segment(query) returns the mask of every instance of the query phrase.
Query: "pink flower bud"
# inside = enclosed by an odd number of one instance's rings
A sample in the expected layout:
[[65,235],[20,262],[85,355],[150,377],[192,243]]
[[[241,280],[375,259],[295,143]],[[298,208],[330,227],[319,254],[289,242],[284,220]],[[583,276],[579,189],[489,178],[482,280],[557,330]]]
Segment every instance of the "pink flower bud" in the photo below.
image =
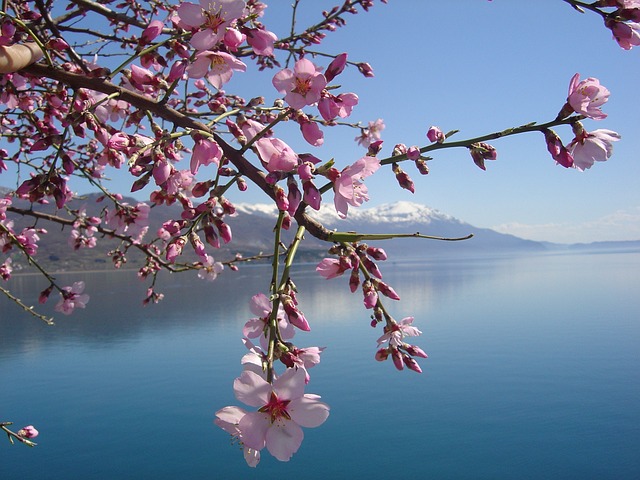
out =
[[367,270],[371,274],[378,278],[382,278],[382,274],[377,266],[372,260],[365,256],[364,255],[361,259],[363,265]]
[[335,57],[333,61],[329,65],[325,73],[325,79],[329,82],[343,71],[346,65],[347,61],[347,53],[342,53]]
[[288,189],[287,199],[289,204],[289,208],[287,210],[290,215],[294,215],[300,204],[302,200],[302,194],[299,189],[295,180],[294,177],[290,177],[287,183]]
[[437,142],[438,143],[443,143],[446,139],[445,135],[439,127],[435,126],[431,126],[428,130],[426,135],[429,140],[433,143]]
[[429,173],[429,169],[427,165],[427,161],[424,159],[420,158],[415,161],[415,163],[416,167],[421,175],[426,175]]
[[357,66],[358,69],[364,76],[369,78],[374,76],[373,70],[369,64],[364,62],[362,63],[358,63]]
[[543,132],[547,146],[547,148],[553,159],[559,164],[567,168],[573,166],[574,162],[572,155],[568,151],[563,144],[561,140],[553,130],[549,129],[545,129]]
[[220,244],[217,233],[216,234],[214,227],[209,224],[204,226],[205,240],[206,240],[208,244],[215,248],[220,248]]
[[123,132],[117,132],[108,139],[107,146],[109,148],[118,151],[122,151],[130,145],[130,141],[128,135]]
[[232,233],[230,227],[225,223],[222,220],[216,219],[215,222],[219,234],[222,239],[223,239],[224,243],[229,243],[232,239]]
[[483,142],[473,144],[469,147],[470,153],[474,162],[477,166],[483,170],[486,170],[484,160],[495,160],[497,157],[497,153],[496,149],[492,146]]
[[48,287],[40,293],[38,300],[39,303],[42,304],[46,303],[54,287],[55,286],[51,285]]
[[395,348],[392,348],[392,352],[391,353],[393,362],[395,367],[399,370],[403,370],[403,361],[401,353]]
[[358,268],[354,268],[351,273],[350,275],[349,282],[350,291],[353,293],[356,291],[360,283],[359,272]]
[[60,38],[51,38],[47,43],[47,48],[52,50],[59,51],[63,51],[68,49],[69,48],[69,44],[64,40]]
[[386,252],[381,248],[368,246],[366,250],[366,253],[374,259],[376,260],[383,261],[387,259],[387,255]]
[[321,203],[322,197],[319,191],[315,185],[312,181],[303,181],[303,191],[304,193],[303,198],[306,204],[315,210],[319,210]]
[[409,355],[424,358],[428,358],[428,356],[420,347],[413,345],[406,345],[405,348],[406,351]]
[[178,256],[181,255],[183,248],[187,241],[186,237],[177,237],[173,242],[168,245],[166,252],[166,260],[173,263]]
[[362,285],[362,289],[364,297],[364,304],[365,308],[369,309],[374,308],[377,303],[378,299],[378,295],[375,288],[374,288],[373,284],[370,280],[366,280]]
[[247,36],[243,34],[238,30],[234,28],[228,28],[224,35],[223,40],[225,45],[229,51],[235,52],[239,46],[243,43]]
[[285,230],[289,230],[292,224],[292,220],[291,216],[288,212],[284,212],[282,223],[282,228]]
[[375,359],[378,361],[383,361],[387,360],[389,354],[389,350],[386,348],[382,348],[377,351],[375,355]]
[[171,68],[167,80],[168,82],[172,83],[177,80],[182,79],[186,71],[187,63],[185,60],[175,61]]
[[280,299],[288,319],[291,324],[295,326],[304,331],[310,331],[309,325],[303,313],[298,309],[294,303],[293,299],[288,295],[281,295]]
[[411,192],[411,193],[415,193],[415,188],[414,183],[406,172],[405,172],[396,164],[394,164],[393,169],[396,179],[398,183],[402,188],[407,190]]
[[422,371],[420,367],[416,361],[412,358],[407,355],[403,355],[403,361],[406,366],[410,369],[418,373],[422,373]]
[[419,159],[420,155],[420,151],[419,147],[416,146],[412,146],[407,149],[407,159],[416,161],[415,160]]
[[39,433],[31,424],[20,429],[17,433],[21,437],[29,439],[37,437]]
[[275,199],[278,209],[282,211],[288,211],[289,207],[289,201],[285,192],[283,188],[278,185],[274,186]]
[[400,300],[400,299],[399,295],[395,292],[395,290],[385,283],[381,281],[377,280],[379,281],[376,281],[376,286],[379,291],[384,295],[394,300]]

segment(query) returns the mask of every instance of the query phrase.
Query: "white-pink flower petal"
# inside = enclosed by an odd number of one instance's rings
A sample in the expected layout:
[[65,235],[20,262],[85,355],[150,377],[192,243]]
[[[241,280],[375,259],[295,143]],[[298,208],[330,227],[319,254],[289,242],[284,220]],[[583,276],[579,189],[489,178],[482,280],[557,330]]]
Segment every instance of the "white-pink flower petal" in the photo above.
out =
[[261,407],[267,403],[272,390],[270,384],[265,381],[262,377],[255,373],[250,371],[243,371],[240,377],[236,378],[234,382],[234,391],[237,399],[246,404],[255,407]]
[[320,396],[309,394],[305,394],[304,396],[291,400],[287,408],[287,410],[292,420],[300,426],[310,428],[318,427],[325,422],[329,415],[329,406],[319,400]]
[[305,435],[299,425],[294,422],[278,419],[266,433],[266,446],[269,452],[276,458],[281,461],[289,461],[291,457],[299,448]]

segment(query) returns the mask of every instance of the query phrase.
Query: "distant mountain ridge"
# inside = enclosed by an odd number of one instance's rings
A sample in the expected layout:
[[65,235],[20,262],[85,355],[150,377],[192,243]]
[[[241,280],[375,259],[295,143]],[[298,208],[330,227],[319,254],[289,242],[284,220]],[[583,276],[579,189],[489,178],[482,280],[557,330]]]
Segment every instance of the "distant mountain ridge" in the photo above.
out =
[[[418,233],[437,237],[456,238],[474,235],[471,239],[456,242],[410,238],[366,242],[383,248],[395,258],[423,258],[442,253],[489,254],[537,252],[572,249],[583,250],[593,248],[623,248],[640,249],[640,242],[602,242],[595,244],[560,245],[547,242],[537,242],[483,228],[479,228],[427,206],[407,201],[400,201],[369,208],[350,208],[346,219],[339,218],[332,204],[324,204],[318,212],[310,209],[308,214],[329,228],[344,232],[396,234],[409,234]],[[224,218],[232,229],[233,241],[219,250],[210,252],[219,260],[229,259],[238,252],[246,256],[261,253],[270,253],[274,247],[272,233],[277,215],[276,205],[237,203],[235,216]],[[112,239],[100,238],[96,249],[84,249],[74,252],[67,247],[67,240],[70,233],[70,228],[49,228],[49,233],[42,236],[38,256],[47,267],[59,270],[66,270],[82,268],[110,268],[111,261],[105,252],[117,246],[118,242]],[[177,205],[165,208],[150,209],[150,236],[168,218],[180,218],[181,208]],[[312,259],[324,256],[329,246],[307,234],[299,253],[305,258]],[[92,194],[72,201],[67,205],[72,209],[87,208],[87,215],[98,215],[105,204],[96,202],[99,194]],[[144,258],[138,253],[132,251],[127,266],[138,267]],[[33,225],[33,219],[13,215],[17,227]],[[34,204],[33,209],[55,213],[55,205],[44,205]],[[14,200],[14,205],[29,209],[29,202],[22,200]],[[131,197],[122,200],[133,205],[139,202]],[[284,232],[284,242],[288,241],[294,232]],[[10,191],[0,187],[0,197]],[[196,258],[192,255],[188,255],[189,261]]]

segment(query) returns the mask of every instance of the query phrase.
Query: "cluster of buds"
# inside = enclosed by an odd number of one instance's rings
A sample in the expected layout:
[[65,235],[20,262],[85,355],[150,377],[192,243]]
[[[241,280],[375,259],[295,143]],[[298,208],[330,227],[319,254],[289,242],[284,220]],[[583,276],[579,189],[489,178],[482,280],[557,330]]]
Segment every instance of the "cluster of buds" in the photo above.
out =
[[628,51],[635,46],[640,45],[640,3],[636,0],[598,0],[592,6],[606,9],[611,8],[615,9],[604,15],[603,15],[605,26],[610,29],[619,46]]
[[469,150],[473,160],[476,165],[483,170],[486,170],[485,164],[485,160],[495,160],[497,157],[497,153],[496,149],[492,146],[483,142],[475,143],[469,146]]
[[49,173],[36,175],[22,183],[16,190],[16,196],[27,199],[31,202],[38,202],[45,203],[45,198],[49,196],[54,197],[57,208],[62,208],[67,201],[71,199],[73,195],[66,184],[66,179],[55,173]]
[[[381,261],[386,260],[387,256],[383,249],[369,246],[363,243],[359,244],[347,244],[335,245],[328,252],[338,256],[338,258],[325,258],[316,266],[316,271],[326,279],[338,277],[350,270],[349,286],[352,293],[361,287],[363,294],[363,300],[365,308],[374,310],[374,316],[379,306],[379,293],[394,300],[399,300],[399,296],[392,287],[382,281],[382,274],[375,261]],[[360,276],[362,272],[365,279],[361,282]],[[373,320],[372,327],[376,324],[378,320]]]
[[[423,372],[414,357],[427,358],[427,355],[420,347],[404,342],[404,338],[408,336],[419,336],[422,332],[411,325],[413,321],[413,317],[407,317],[398,322],[387,315],[387,323],[384,329],[384,334],[377,340],[379,348],[375,355],[375,359],[379,361],[385,361],[390,355],[396,368],[401,371],[405,366],[418,373]],[[386,347],[382,347],[385,343]]]

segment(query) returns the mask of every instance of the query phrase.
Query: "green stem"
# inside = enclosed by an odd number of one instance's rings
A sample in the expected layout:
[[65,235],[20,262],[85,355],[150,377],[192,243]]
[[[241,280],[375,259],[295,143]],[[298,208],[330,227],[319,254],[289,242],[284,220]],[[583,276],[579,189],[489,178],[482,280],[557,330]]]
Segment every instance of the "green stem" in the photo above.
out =
[[372,240],[387,240],[395,238],[419,238],[446,241],[460,241],[469,239],[473,237],[473,233],[463,237],[444,237],[425,235],[418,232],[412,234],[410,233],[405,234],[401,233],[395,234],[362,234],[355,232],[331,232],[329,235],[328,241],[335,242],[346,242],[348,243]]
[[[477,137],[470,139],[454,142],[433,143],[420,149],[420,153],[424,153],[441,149],[465,147],[466,148],[475,143],[484,142],[508,136],[537,131],[541,132],[547,129],[555,126],[574,123],[585,118],[583,115],[577,115],[562,119],[555,119],[543,124],[539,124],[532,122],[521,126],[509,128],[504,130]],[[407,154],[402,154],[386,158],[380,161],[381,165],[385,165],[400,161],[407,160]]]
[[285,212],[281,210],[279,214],[274,232],[274,251],[272,263],[272,278],[270,288],[272,306],[272,310],[269,319],[268,331],[269,331],[267,358],[267,382],[272,383],[274,374],[274,370],[273,365],[275,357],[275,347],[278,340],[278,313],[280,301],[276,287],[279,274],[279,254],[281,242],[281,233],[282,225],[285,216]]

